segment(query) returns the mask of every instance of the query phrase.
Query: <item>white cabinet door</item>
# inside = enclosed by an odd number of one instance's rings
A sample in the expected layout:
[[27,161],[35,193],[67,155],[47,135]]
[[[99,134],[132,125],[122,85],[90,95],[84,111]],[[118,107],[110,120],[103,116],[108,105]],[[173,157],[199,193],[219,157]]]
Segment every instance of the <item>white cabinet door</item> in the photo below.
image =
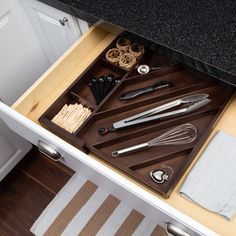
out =
[[156,219],[156,223],[165,228],[165,222],[170,222],[183,229],[192,236],[198,236],[203,235],[212,236],[216,236],[216,234],[208,229],[165,203],[123,176],[91,157],[87,155],[63,140],[35,123],[4,104],[0,102],[0,116],[7,124],[12,129],[17,133],[34,144],[38,146],[38,141],[42,141],[47,144],[48,144],[56,151],[61,154],[63,163],[80,172],[80,174],[89,179],[93,182],[116,196],[120,199],[147,216],[148,214]]
[[30,143],[19,136],[7,127],[4,122],[0,119],[0,182],[9,172],[24,156],[31,148],[32,146]]
[[[42,48],[49,62],[52,64],[77,40],[82,34],[82,33],[76,18],[70,15],[58,10],[38,1],[34,0],[21,0],[22,3],[26,11],[37,36],[40,42]],[[84,22],[81,22],[84,30]]]
[[21,94],[35,82],[38,77],[50,66],[43,52],[22,6],[18,0],[0,0],[0,96],[6,104],[11,104],[19,98]]

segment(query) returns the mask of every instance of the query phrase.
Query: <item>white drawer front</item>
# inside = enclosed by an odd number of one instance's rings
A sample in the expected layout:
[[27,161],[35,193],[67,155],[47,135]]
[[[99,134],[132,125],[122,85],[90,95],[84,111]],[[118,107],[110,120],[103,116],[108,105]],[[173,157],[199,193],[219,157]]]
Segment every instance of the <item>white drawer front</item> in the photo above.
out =
[[0,116],[7,125],[12,130],[30,142],[36,146],[38,146],[39,141],[41,141],[49,145],[59,153],[60,153],[63,158],[61,160],[64,164],[75,170],[77,170],[78,164],[78,160],[77,162],[75,158],[68,158],[67,154],[58,144],[61,139],[51,133],[45,129],[41,127],[29,119],[28,119],[22,115],[6,105],[2,103],[0,103]]
[[149,215],[155,219],[162,227],[166,226],[165,222],[170,222],[182,228],[184,228],[187,233],[194,236],[201,235],[217,235],[200,224],[176,210],[161,200],[118,173],[100,162],[82,152],[68,143],[58,137],[17,112],[4,104],[0,102],[0,116],[12,130],[32,143],[38,146],[38,141],[40,140],[48,144],[63,156],[63,163],[75,170],[80,172],[85,177],[89,179],[99,186],[101,186],[122,200],[126,202],[131,206],[147,216]]
[[0,118],[0,181],[4,178],[25,155],[31,149],[32,145],[21,137],[19,136],[7,127],[4,122]]

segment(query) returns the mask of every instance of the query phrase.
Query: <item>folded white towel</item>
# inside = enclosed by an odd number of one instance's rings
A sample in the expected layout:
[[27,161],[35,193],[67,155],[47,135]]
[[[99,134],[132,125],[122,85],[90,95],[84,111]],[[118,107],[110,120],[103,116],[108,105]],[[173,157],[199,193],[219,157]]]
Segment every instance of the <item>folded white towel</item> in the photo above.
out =
[[180,189],[180,194],[189,200],[207,209],[225,217],[229,220],[233,217],[236,211],[236,138],[220,130],[213,138],[188,176]]

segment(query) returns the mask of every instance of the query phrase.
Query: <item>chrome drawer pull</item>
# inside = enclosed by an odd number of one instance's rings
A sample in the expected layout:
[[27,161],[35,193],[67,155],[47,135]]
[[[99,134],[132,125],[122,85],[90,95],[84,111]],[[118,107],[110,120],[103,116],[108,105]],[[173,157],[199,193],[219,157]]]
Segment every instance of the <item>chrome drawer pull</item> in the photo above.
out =
[[59,22],[62,26],[66,26],[65,25],[68,21],[69,20],[65,17],[62,18],[64,19],[60,19]]
[[38,142],[38,149],[41,153],[45,155],[50,159],[56,162],[62,159],[62,158],[61,154],[57,152],[54,148],[44,142],[40,140]]
[[175,225],[169,222],[165,222],[166,224],[166,232],[171,235],[176,236],[191,236],[191,235],[187,233],[182,229]]

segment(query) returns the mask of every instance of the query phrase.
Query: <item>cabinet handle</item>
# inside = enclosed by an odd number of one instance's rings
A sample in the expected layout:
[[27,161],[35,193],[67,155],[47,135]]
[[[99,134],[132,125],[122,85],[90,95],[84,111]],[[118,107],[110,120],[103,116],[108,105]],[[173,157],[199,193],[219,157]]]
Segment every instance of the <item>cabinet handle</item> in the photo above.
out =
[[62,159],[62,158],[61,154],[57,152],[54,148],[44,142],[40,140],[38,142],[38,148],[39,152],[40,152],[46,156],[50,159],[56,162]]
[[66,26],[65,25],[68,21],[69,20],[65,17],[62,18],[64,19],[60,19],[59,22],[62,26]]
[[166,224],[166,229],[167,233],[171,234],[169,235],[178,236],[191,236],[191,235],[187,233],[182,229],[175,225],[169,222],[165,222]]

